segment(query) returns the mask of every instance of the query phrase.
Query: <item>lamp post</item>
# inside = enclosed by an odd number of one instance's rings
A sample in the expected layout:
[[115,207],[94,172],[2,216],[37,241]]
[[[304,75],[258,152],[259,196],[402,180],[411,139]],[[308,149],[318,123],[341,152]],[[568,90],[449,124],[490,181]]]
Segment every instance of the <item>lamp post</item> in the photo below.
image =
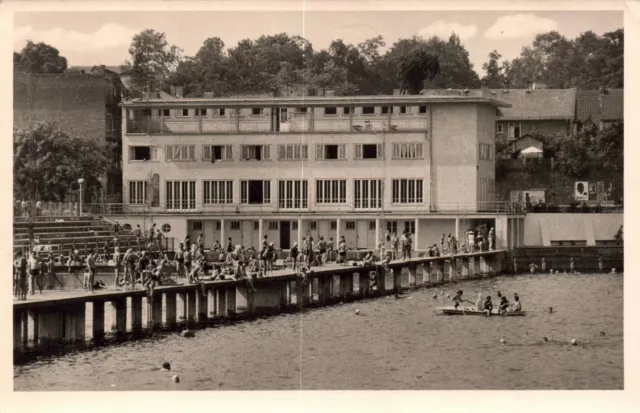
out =
[[83,202],[83,183],[86,181],[82,178],[79,178],[77,182],[78,182],[79,186],[79,195],[80,193],[79,200],[79,213],[80,217],[82,216],[83,212],[83,206],[82,208]]

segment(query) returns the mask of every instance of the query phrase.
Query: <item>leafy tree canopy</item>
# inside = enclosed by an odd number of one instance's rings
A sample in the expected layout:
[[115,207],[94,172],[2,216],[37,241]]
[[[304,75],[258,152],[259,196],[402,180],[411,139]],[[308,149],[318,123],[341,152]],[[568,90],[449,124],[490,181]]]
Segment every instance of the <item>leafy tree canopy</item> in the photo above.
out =
[[72,184],[80,178],[85,178],[86,194],[98,193],[101,187],[100,179],[107,171],[110,157],[112,152],[110,147],[97,145],[82,139],[70,137],[63,132],[53,123],[41,122],[24,129],[14,129],[14,193],[23,198],[62,202],[66,200],[70,193]]
[[13,57],[14,68],[31,73],[63,73],[67,68],[67,59],[61,55],[57,49],[45,43],[35,43],[29,40],[20,53],[14,52]]

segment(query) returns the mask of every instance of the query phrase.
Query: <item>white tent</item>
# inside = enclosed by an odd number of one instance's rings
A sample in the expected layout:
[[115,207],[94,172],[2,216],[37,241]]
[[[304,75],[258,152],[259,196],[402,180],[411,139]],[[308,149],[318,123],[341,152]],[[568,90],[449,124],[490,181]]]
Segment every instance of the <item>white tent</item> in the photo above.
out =
[[540,149],[532,146],[532,147],[527,148],[520,151],[521,156],[526,157],[542,157],[543,152],[544,151]]

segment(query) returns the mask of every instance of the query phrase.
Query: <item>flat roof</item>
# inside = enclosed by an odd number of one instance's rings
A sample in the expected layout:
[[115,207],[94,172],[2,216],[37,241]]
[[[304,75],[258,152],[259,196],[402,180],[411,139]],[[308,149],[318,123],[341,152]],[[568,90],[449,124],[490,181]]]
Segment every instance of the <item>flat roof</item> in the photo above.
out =
[[499,100],[485,97],[463,96],[440,96],[406,95],[399,96],[385,95],[374,96],[288,97],[246,98],[145,98],[137,98],[120,103],[120,106],[128,108],[151,107],[181,107],[199,105],[210,107],[279,107],[283,106],[290,107],[316,107],[339,106],[386,105],[405,105],[465,103],[490,105],[497,108],[509,108],[510,104]]

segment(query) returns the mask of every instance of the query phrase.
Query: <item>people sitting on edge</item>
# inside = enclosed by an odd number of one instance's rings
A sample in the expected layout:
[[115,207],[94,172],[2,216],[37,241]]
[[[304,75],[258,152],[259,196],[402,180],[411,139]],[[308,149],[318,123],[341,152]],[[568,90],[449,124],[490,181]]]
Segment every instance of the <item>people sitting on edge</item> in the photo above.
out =
[[369,251],[368,252],[364,259],[363,260],[363,265],[366,266],[373,265],[374,261],[373,251]]
[[520,300],[520,299],[517,293],[515,293],[514,296],[514,303],[511,304],[511,311],[516,311],[514,312],[521,311],[522,311],[522,306]]
[[483,308],[482,306],[483,311],[487,312],[487,315],[491,315],[493,308],[491,296],[487,296],[484,302],[483,303]]
[[473,305],[474,303],[465,299],[462,298],[463,292],[462,290],[459,290],[453,298],[454,304],[454,308],[457,310],[464,301],[465,303],[465,301]]

